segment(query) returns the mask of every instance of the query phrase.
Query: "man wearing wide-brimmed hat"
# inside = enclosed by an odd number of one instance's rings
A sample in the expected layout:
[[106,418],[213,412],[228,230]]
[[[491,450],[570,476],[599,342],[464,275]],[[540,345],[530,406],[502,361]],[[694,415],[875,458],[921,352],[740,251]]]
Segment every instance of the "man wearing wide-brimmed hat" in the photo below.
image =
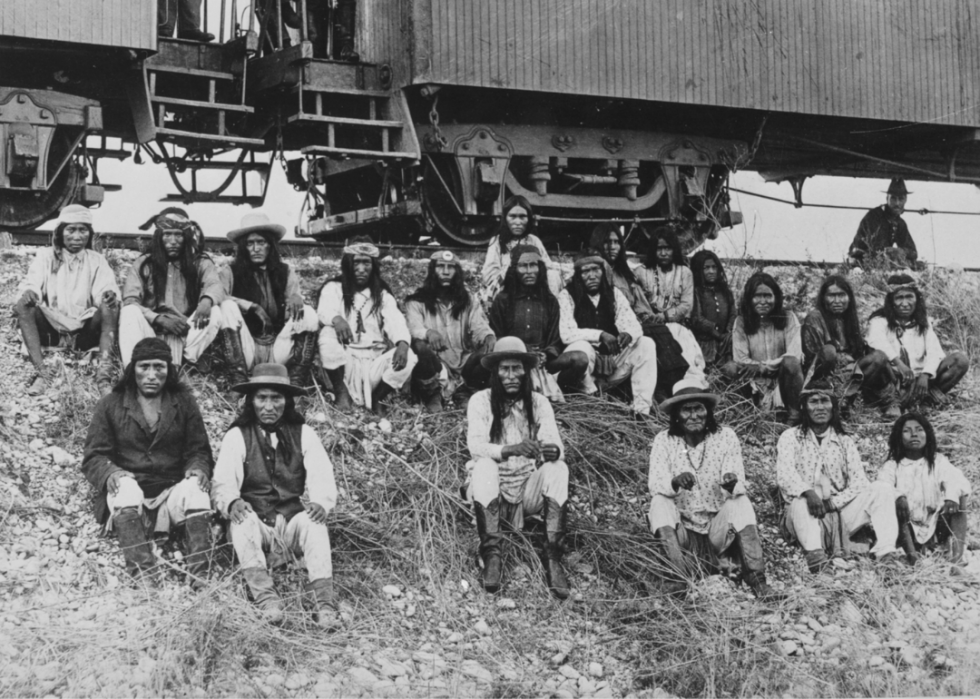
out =
[[829,566],[828,557],[852,551],[852,537],[868,525],[875,532],[876,544],[870,551],[880,562],[893,563],[899,560],[896,547],[899,531],[895,505],[896,493],[893,487],[883,482],[869,482],[861,456],[853,439],[844,432],[840,419],[839,401],[827,381],[817,381],[804,388],[800,398],[801,424],[784,431],[777,443],[776,479],[785,503],[784,524],[786,534],[803,548],[809,570],[815,574]]
[[94,235],[92,211],[82,205],[70,205],[61,210],[50,248],[40,250],[32,262],[20,287],[20,296],[14,307],[26,351],[37,372],[37,377],[28,390],[29,395],[40,395],[49,387],[53,378],[53,372],[44,366],[42,346],[56,346],[66,337],[76,349],[83,351],[98,346],[100,357],[96,380],[101,394],[105,395],[111,390],[114,372],[113,357],[118,320],[120,291],[114,273],[106,257],[92,249]]
[[274,362],[287,366],[294,386],[309,387],[311,383],[311,370],[316,352],[319,321],[313,308],[305,302],[296,273],[282,258],[279,245],[287,230],[282,226],[271,222],[265,213],[255,212],[243,216],[240,227],[226,234],[236,246],[236,255],[231,264],[221,268],[219,275],[227,298],[221,305],[223,324],[221,339],[226,358],[231,366],[233,382],[244,382],[249,368],[260,363]]
[[858,230],[849,250],[849,255],[858,265],[874,254],[883,252],[892,260],[914,266],[917,260],[917,250],[906,223],[901,217],[909,194],[904,179],[896,178],[891,180],[886,193],[886,203],[868,211],[861,221]]
[[[328,515],[336,503],[337,494],[332,463],[316,433],[296,410],[294,400],[304,390],[291,384],[286,368],[279,364],[268,363],[255,365],[250,380],[235,386],[234,390],[245,395],[242,411],[224,436],[216,465],[212,495],[217,511],[230,520],[230,536],[253,600],[268,621],[282,621],[282,607],[267,566],[266,552],[281,544],[303,555],[310,579],[306,589],[314,595],[320,626],[334,629],[340,621],[332,577],[331,545],[326,523]],[[301,499],[308,488],[310,502],[306,505]]]
[[568,468],[562,459],[564,450],[550,402],[540,393],[532,391],[529,374],[537,361],[537,355],[527,352],[524,342],[514,337],[504,337],[496,341],[493,351],[482,359],[483,365],[491,372],[490,387],[473,395],[467,408],[467,444],[472,460],[465,466],[471,475],[470,490],[474,503],[483,564],[483,585],[488,592],[497,592],[501,584],[501,527],[505,525],[521,531],[524,514],[542,513],[546,530],[544,562],[549,589],[561,600],[569,596],[568,584],[561,562],[566,523],[568,488]]
[[673,388],[673,396],[659,405],[669,416],[669,427],[655,436],[650,454],[648,487],[652,497],[648,516],[649,526],[663,549],[665,559],[664,588],[671,593],[683,593],[687,587],[686,581],[700,569],[713,573],[733,563],[741,563],[743,579],[761,600],[780,597],[767,584],[761,539],[753,506],[747,495],[741,446],[733,430],[717,423],[714,413],[719,397],[708,390],[699,378],[681,380]]

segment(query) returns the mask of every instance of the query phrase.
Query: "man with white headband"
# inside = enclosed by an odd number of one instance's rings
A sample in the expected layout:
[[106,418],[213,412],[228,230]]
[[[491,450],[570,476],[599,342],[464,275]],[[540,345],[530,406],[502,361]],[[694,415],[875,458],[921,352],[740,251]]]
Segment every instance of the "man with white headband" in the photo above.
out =
[[42,346],[57,346],[64,338],[77,350],[88,350],[97,346],[101,354],[95,380],[102,395],[106,395],[112,388],[114,373],[112,358],[118,321],[120,293],[113,270],[105,256],[92,249],[94,233],[92,211],[80,205],[69,205],[60,212],[51,247],[42,250],[36,255],[20,288],[20,296],[14,308],[27,353],[38,374],[28,391],[29,395],[38,395],[50,388],[54,372],[43,364]]
[[416,397],[424,402],[428,412],[440,412],[444,406],[444,397],[450,397],[457,388],[464,386],[472,392],[487,387],[490,373],[481,365],[481,358],[491,350],[496,339],[481,305],[465,287],[464,272],[457,257],[450,250],[436,250],[430,257],[427,275],[421,287],[405,300],[405,313],[412,340],[412,348],[419,359],[412,375],[412,387]]
[[326,282],[320,290],[317,314],[324,327],[320,330],[319,343],[321,363],[333,386],[337,409],[348,410],[355,404],[380,412],[387,410],[382,403],[391,393],[400,389],[408,381],[417,362],[416,356],[410,349],[411,337],[406,321],[389,286],[381,276],[379,262],[380,250],[366,237],[356,238],[343,249],[340,276]]

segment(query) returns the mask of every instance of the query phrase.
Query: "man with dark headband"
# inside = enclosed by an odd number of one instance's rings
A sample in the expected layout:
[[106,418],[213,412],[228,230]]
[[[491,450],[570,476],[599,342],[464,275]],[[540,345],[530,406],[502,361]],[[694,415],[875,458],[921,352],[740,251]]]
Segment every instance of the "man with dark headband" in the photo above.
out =
[[135,579],[146,575],[153,581],[160,576],[147,528],[163,534],[177,526],[184,531],[186,568],[192,585],[200,586],[209,571],[211,542],[211,504],[208,492],[213,462],[207,431],[193,394],[179,382],[168,343],[154,337],[137,342],[122,380],[95,407],[84,448],[81,470],[96,492],[95,512],[97,520],[116,532],[128,571]]
[[326,282],[320,290],[317,312],[323,326],[319,338],[320,361],[332,383],[338,409],[349,410],[354,403],[382,413],[386,410],[382,403],[391,393],[400,389],[410,377],[418,359],[410,349],[411,337],[406,321],[392,292],[380,273],[379,250],[368,238],[353,240],[343,251],[340,276]]
[[123,289],[123,307],[120,314],[119,344],[124,366],[128,366],[134,346],[142,339],[160,336],[171,347],[174,364],[178,366],[185,360],[195,365],[217,335],[223,323],[219,307],[224,297],[218,272],[212,260],[198,250],[193,222],[173,209],[154,218],[155,231],[151,240],[149,252],[138,257],[128,272]]
[[406,321],[412,337],[412,347],[419,360],[412,373],[413,391],[430,412],[440,412],[444,406],[444,397],[450,397],[457,388],[464,386],[471,392],[485,388],[490,374],[482,367],[481,358],[492,349],[495,338],[482,307],[475,297],[466,289],[463,269],[457,257],[450,250],[437,250],[431,254],[427,275],[422,286],[405,300]]
[[80,352],[98,346],[100,356],[96,382],[101,394],[105,395],[111,390],[114,372],[112,359],[118,322],[120,292],[114,272],[105,256],[92,249],[94,233],[92,211],[80,205],[69,205],[61,211],[51,247],[38,251],[20,287],[20,297],[14,307],[26,351],[37,372],[37,377],[28,390],[28,395],[39,395],[49,388],[54,377],[53,372],[44,366],[42,346],[56,346],[65,336]]

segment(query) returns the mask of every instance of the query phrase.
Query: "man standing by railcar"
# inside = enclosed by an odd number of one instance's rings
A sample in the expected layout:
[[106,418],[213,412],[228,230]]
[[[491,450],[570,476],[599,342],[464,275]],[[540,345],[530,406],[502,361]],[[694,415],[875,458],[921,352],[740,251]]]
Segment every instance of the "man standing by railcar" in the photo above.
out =
[[917,260],[917,250],[906,223],[901,217],[909,194],[904,179],[896,178],[891,181],[886,194],[886,204],[874,208],[868,211],[861,221],[858,230],[849,250],[849,256],[860,264],[868,257],[883,251],[892,260],[914,266]]

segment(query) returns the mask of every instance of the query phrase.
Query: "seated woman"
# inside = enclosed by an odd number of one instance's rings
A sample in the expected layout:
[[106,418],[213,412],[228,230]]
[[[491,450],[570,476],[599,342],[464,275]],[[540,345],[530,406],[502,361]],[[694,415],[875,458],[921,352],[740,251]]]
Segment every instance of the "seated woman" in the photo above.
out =
[[751,392],[759,407],[765,410],[788,408],[787,424],[796,424],[800,421],[799,400],[803,384],[801,335],[799,323],[794,313],[783,308],[783,293],[772,275],[760,272],[751,276],[745,286],[740,304],[740,314],[735,322],[732,335],[733,360],[722,367],[723,373],[730,378],[748,378]]
[[723,363],[731,359],[731,334],[737,312],[734,296],[730,288],[724,268],[719,258],[714,252],[702,249],[691,258],[691,270],[694,282],[693,305],[688,324],[698,342],[707,366]]
[[911,412],[903,415],[894,423],[889,440],[889,458],[878,473],[877,480],[893,486],[897,491],[896,507],[900,528],[899,540],[910,562],[914,564],[922,547],[931,549],[938,545],[944,546],[952,564],[951,574],[961,575],[965,566],[963,559],[968,527],[966,511],[968,497],[971,493],[971,485],[960,469],[952,465],[946,456],[937,452],[937,442],[934,430],[928,419],[918,413]]

